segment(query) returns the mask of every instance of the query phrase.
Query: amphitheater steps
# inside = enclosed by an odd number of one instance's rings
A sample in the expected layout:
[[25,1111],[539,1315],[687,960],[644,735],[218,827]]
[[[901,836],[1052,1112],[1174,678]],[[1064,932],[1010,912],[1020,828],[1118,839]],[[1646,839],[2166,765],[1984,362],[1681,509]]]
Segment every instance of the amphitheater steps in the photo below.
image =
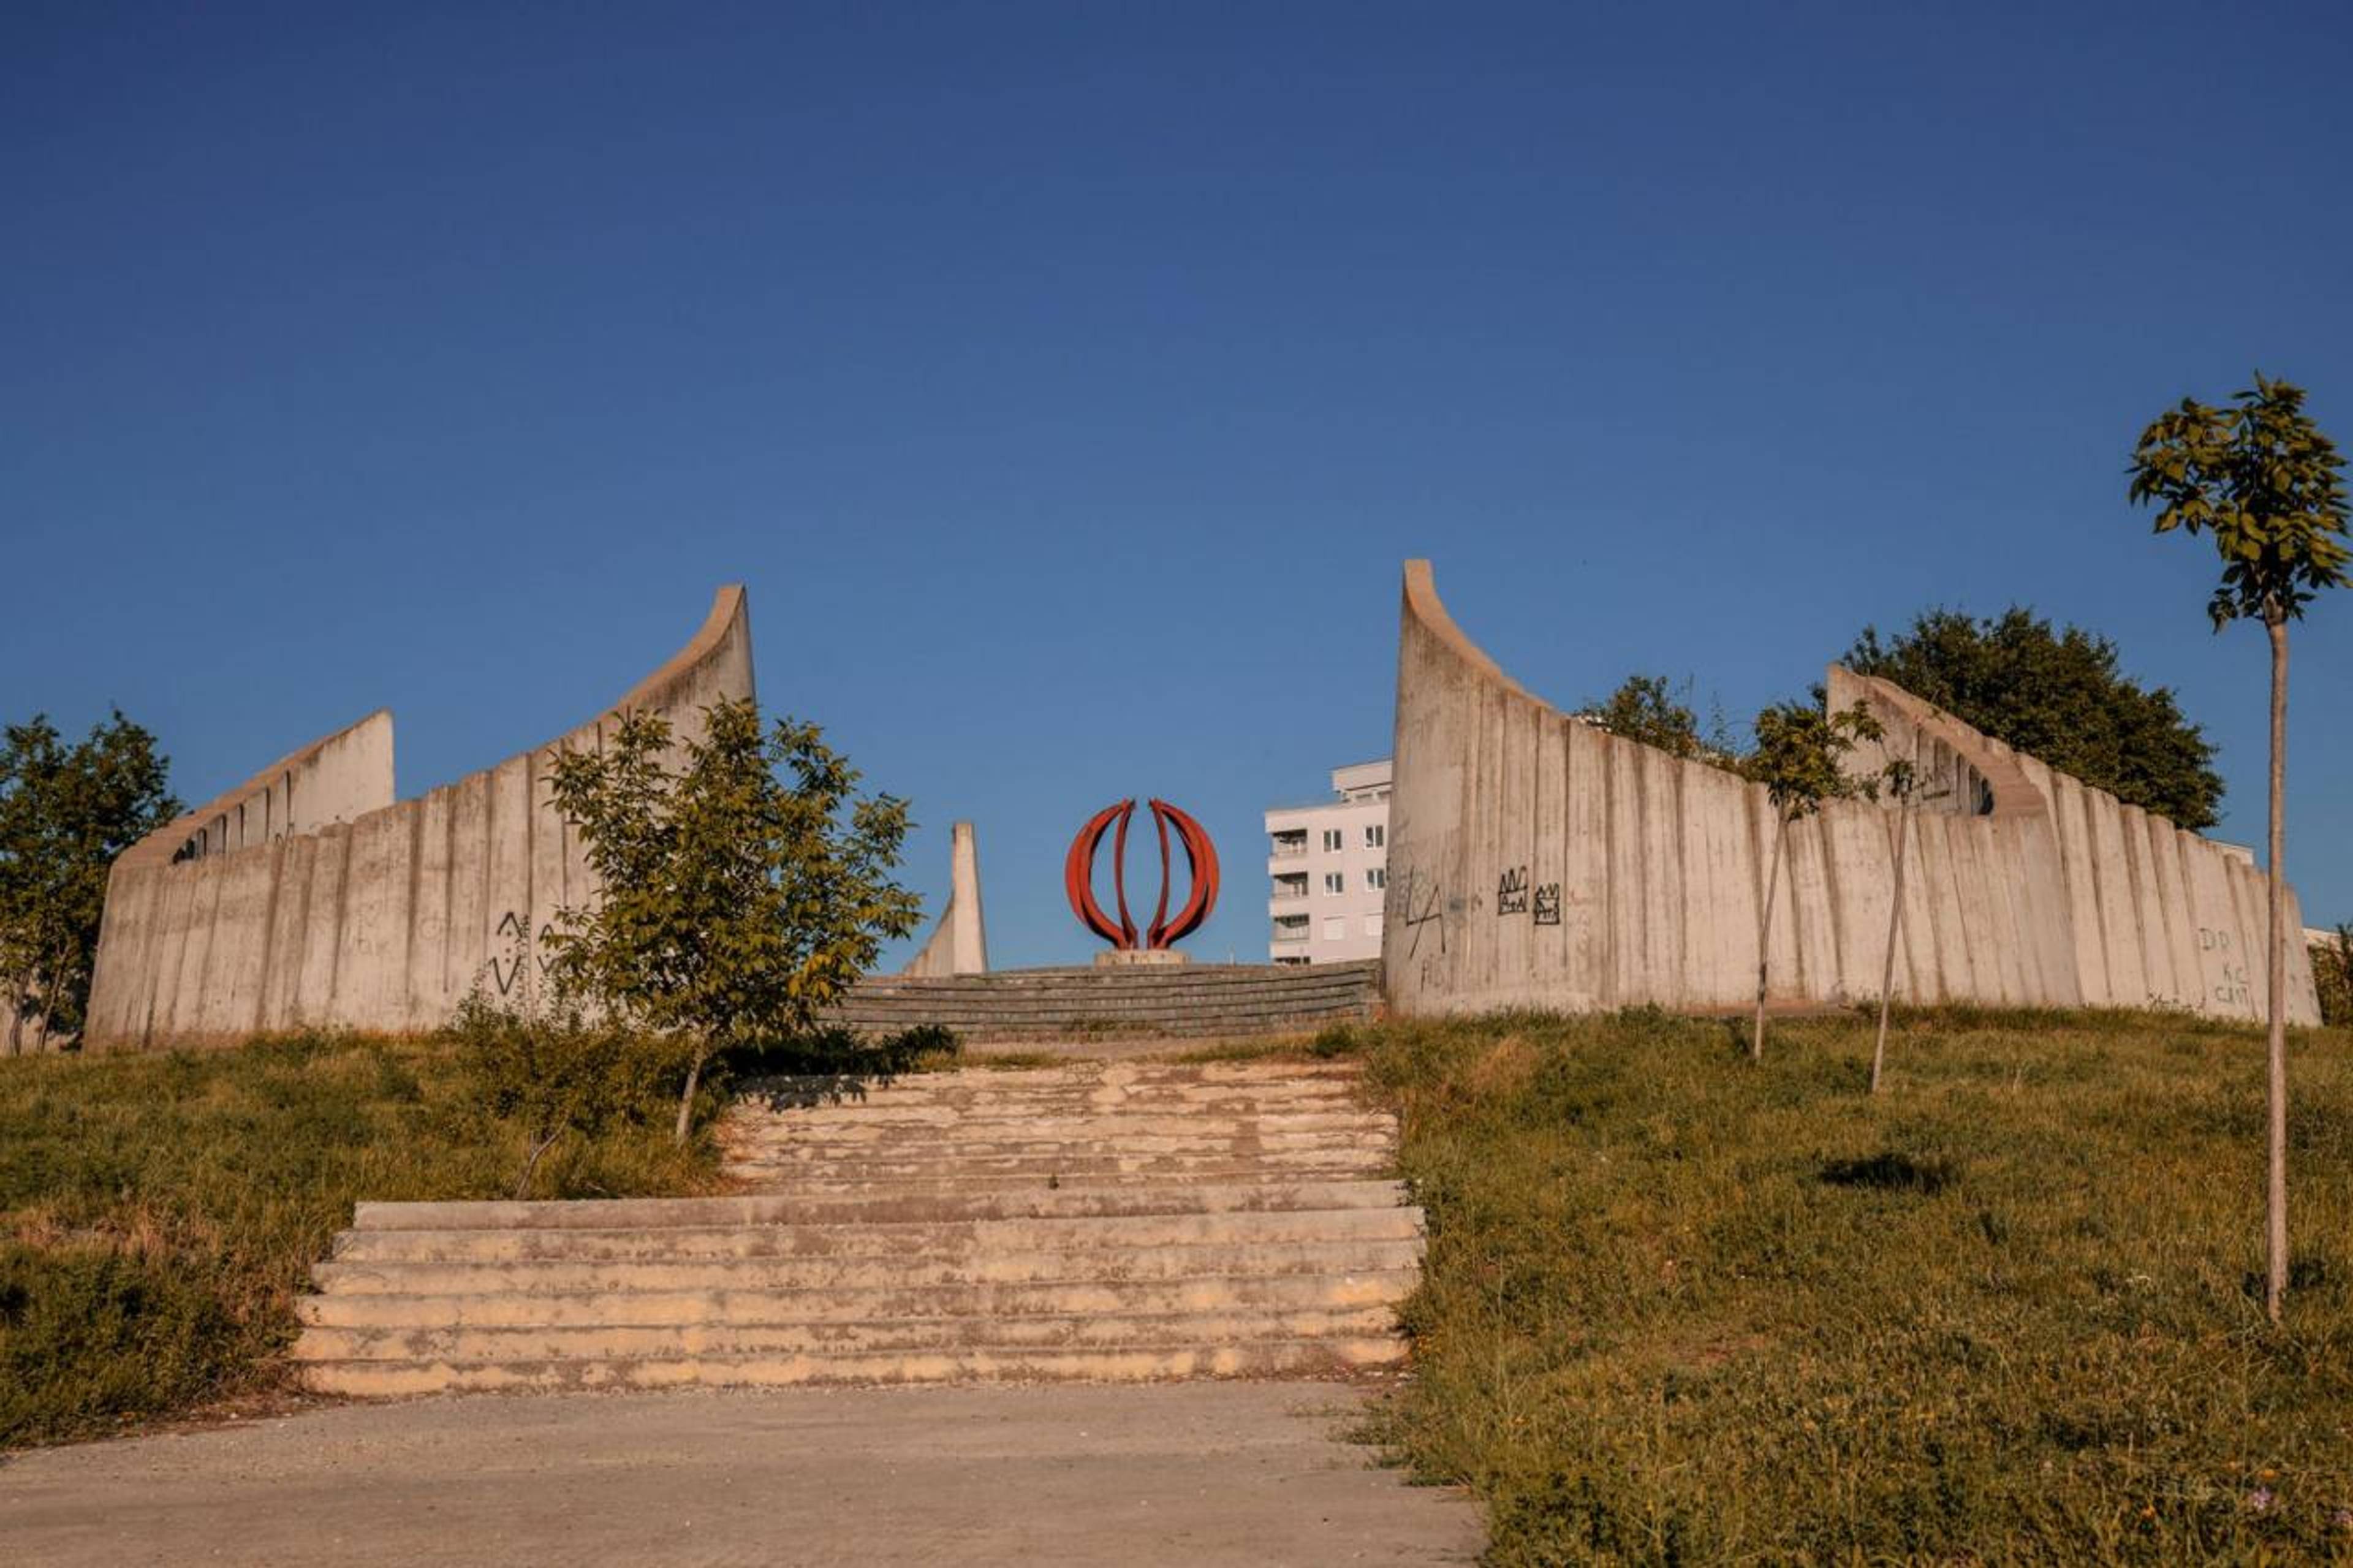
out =
[[1127,1035],[1155,1037],[1238,1037],[1306,1032],[1334,1023],[1368,1018],[1377,1009],[1379,964],[1367,962],[1300,966],[1193,964],[1104,969],[1055,968],[938,977],[880,976],[859,983],[841,1008],[842,1022],[860,1030],[883,1034],[931,1024],[946,1026],[969,1042],[991,1043]]
[[723,1197],[574,1203],[364,1204],[315,1276],[294,1353],[311,1387],[356,1396],[468,1390],[1342,1375],[1400,1362],[1393,1310],[1418,1279],[1422,1218],[1393,1179],[1394,1121],[1363,1105],[1353,1069],[1336,1064],[1073,1064],[1050,1069],[913,1076],[858,1097],[833,1098],[830,1086],[782,1084],[733,1112],[723,1132],[730,1171],[747,1190]]

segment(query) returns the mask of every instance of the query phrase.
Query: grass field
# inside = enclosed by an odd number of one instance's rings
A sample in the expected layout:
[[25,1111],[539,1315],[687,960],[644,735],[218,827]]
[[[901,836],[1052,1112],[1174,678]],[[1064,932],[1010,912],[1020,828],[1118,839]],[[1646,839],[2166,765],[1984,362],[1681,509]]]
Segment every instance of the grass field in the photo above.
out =
[[1777,1024],[1764,1066],[1747,1063],[1730,1026],[1646,1014],[1573,1020],[1532,1016],[1359,1030],[1355,1044],[1404,1118],[1403,1165],[1430,1218],[1429,1279],[1409,1306],[1419,1374],[1379,1416],[1377,1434],[1424,1479],[1468,1483],[1491,1502],[1496,1563],[2294,1560],[2353,1554],[2353,1037],[2340,1030],[2301,1035],[2294,1060],[2295,1286],[2284,1331],[2267,1329],[2259,1306],[2263,1114],[2260,1034],[2173,1016],[1925,1013],[1900,1018],[1886,1094],[1866,1097],[1869,1026],[1844,1016]]
[[[284,1369],[270,1358],[296,1331],[291,1301],[355,1200],[508,1196],[524,1160],[523,1132],[480,1111],[448,1044],[311,1036],[260,1042],[236,1050],[86,1058],[51,1056],[0,1060],[0,1447],[93,1436],[280,1384]],[[708,1141],[677,1151],[669,1141],[670,1101],[660,1096],[617,1131],[559,1144],[538,1169],[536,1195],[662,1194],[702,1190],[714,1179]]]

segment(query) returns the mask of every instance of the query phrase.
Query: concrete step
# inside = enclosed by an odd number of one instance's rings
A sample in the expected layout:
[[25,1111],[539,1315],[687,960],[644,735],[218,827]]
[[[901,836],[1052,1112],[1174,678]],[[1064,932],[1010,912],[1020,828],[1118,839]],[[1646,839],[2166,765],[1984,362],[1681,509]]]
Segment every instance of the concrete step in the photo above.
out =
[[934,1153],[917,1146],[895,1151],[894,1156],[854,1154],[789,1146],[745,1150],[731,1163],[748,1175],[762,1172],[818,1173],[836,1181],[934,1178],[948,1185],[971,1178],[1023,1174],[1075,1176],[1109,1173],[1166,1176],[1178,1179],[1236,1169],[1250,1169],[1276,1179],[1302,1173],[1377,1174],[1392,1163],[1389,1150],[1368,1142],[1334,1147],[1252,1149],[1239,1145],[1160,1152],[1079,1152],[1048,1148],[966,1154],[947,1148]]
[[902,1106],[881,1099],[871,1103],[777,1110],[740,1107],[729,1119],[731,1126],[765,1132],[868,1136],[921,1136],[949,1132],[969,1138],[1039,1135],[1111,1138],[1194,1135],[1205,1129],[1266,1129],[1288,1131],[1350,1132],[1394,1137],[1398,1124],[1393,1114],[1350,1108],[1172,1111],[1124,1107],[1049,1109],[1031,1103],[984,1110],[936,1104]]
[[765,1194],[708,1198],[486,1202],[373,1202],[357,1205],[353,1230],[597,1229],[750,1225],[881,1223],[1117,1215],[1166,1215],[1388,1207],[1406,1202],[1404,1184],[1392,1181],[1338,1180],[1294,1183],[1174,1184],[1095,1188],[1036,1188],[990,1192],[899,1190],[868,1194]]
[[779,1161],[823,1162],[903,1157],[981,1163],[1001,1160],[1094,1157],[1110,1150],[1120,1158],[1285,1155],[1316,1152],[1387,1151],[1388,1140],[1361,1131],[1314,1129],[1297,1131],[1206,1127],[1193,1133],[1108,1139],[1085,1135],[1043,1133],[1031,1139],[1012,1136],[966,1137],[950,1131],[878,1137],[832,1131],[800,1132],[786,1129],[764,1130],[729,1139],[730,1150],[740,1156]]
[[299,1361],[435,1360],[489,1363],[619,1357],[903,1352],[992,1349],[1165,1347],[1333,1337],[1361,1338],[1390,1333],[1396,1325],[1393,1308],[1378,1304],[1358,1307],[1141,1314],[1080,1314],[1018,1317],[956,1316],[818,1321],[356,1328],[311,1327],[302,1333],[291,1353]]
[[1317,1310],[1393,1306],[1416,1288],[1417,1268],[1339,1274],[1283,1274],[1145,1279],[973,1283],[855,1289],[716,1289],[625,1292],[601,1289],[478,1294],[338,1293],[299,1298],[297,1313],[307,1325],[355,1328],[741,1324],[870,1321],[899,1317],[1010,1318]]
[[983,1282],[1081,1281],[1100,1279],[1145,1279],[1242,1274],[1322,1274],[1388,1271],[1414,1265],[1422,1247],[1416,1239],[1222,1243],[1142,1249],[1068,1251],[1051,1249],[874,1258],[826,1255],[702,1260],[326,1262],[313,1266],[313,1280],[330,1293],[458,1294],[590,1289],[666,1291],[725,1289],[871,1289]]
[[321,1361],[303,1363],[302,1381],[315,1392],[353,1396],[398,1396],[446,1392],[650,1389],[698,1385],[893,1384],[956,1382],[1135,1381],[1199,1377],[1336,1376],[1403,1362],[1405,1343],[1394,1335],[1271,1340],[1197,1346],[1087,1348],[1018,1348],[909,1352],[713,1355],[503,1362],[397,1361]]
[[595,1230],[579,1228],[346,1232],[332,1252],[338,1262],[634,1261],[794,1257],[870,1258],[957,1256],[982,1250],[1088,1252],[1229,1243],[1409,1239],[1421,1234],[1419,1209],[1390,1207],[1166,1215],[1109,1215],[935,1222],[643,1227]]
[[1358,1159],[1344,1164],[1287,1168],[1276,1174],[1259,1165],[1208,1166],[1174,1173],[1161,1170],[1108,1170],[1036,1169],[953,1176],[943,1174],[953,1167],[923,1166],[912,1173],[899,1175],[860,1173],[847,1166],[838,1172],[828,1168],[803,1169],[731,1163],[731,1172],[747,1181],[801,1195],[822,1196],[937,1194],[949,1182],[963,1192],[997,1194],[1118,1188],[1155,1189],[1198,1182],[1228,1184],[1261,1181],[1281,1184],[1309,1181],[1356,1182],[1388,1178],[1388,1164]]

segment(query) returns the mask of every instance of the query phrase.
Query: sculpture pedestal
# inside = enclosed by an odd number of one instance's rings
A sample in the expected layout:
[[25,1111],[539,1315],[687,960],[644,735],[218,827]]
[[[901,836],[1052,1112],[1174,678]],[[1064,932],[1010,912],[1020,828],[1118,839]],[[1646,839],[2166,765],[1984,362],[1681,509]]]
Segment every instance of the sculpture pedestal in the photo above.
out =
[[1187,962],[1187,954],[1172,948],[1154,950],[1109,950],[1097,952],[1094,956],[1094,966],[1102,968],[1113,968],[1181,965]]

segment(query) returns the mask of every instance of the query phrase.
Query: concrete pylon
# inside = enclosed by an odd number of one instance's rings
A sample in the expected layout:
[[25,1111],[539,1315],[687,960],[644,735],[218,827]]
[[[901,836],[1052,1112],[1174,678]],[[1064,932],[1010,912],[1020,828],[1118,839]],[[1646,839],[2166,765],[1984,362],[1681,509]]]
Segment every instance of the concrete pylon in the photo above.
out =
[[908,976],[929,977],[987,973],[987,963],[975,832],[972,823],[958,820],[952,827],[952,878],[949,902],[923,948],[901,973]]

